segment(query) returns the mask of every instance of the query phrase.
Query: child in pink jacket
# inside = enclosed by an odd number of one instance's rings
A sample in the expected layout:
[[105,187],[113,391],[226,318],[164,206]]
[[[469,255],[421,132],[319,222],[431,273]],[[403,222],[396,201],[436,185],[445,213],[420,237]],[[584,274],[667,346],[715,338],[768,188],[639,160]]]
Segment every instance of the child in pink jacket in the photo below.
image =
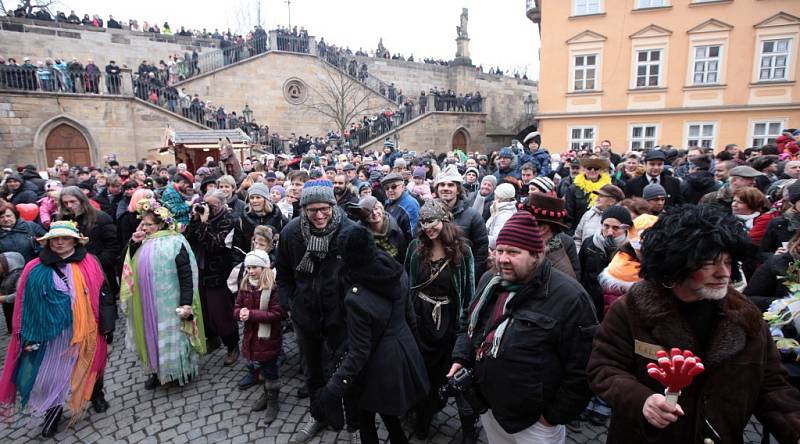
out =
[[52,216],[57,212],[58,208],[57,202],[59,193],[62,188],[61,182],[56,180],[48,180],[45,185],[45,191],[46,195],[37,202],[39,206],[39,218],[42,226],[47,230],[50,226],[52,220]]

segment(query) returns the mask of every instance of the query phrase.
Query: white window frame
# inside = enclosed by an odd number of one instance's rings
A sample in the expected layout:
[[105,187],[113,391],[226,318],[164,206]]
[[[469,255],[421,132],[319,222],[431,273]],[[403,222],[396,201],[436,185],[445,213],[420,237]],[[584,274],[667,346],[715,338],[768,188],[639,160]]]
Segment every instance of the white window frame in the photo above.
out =
[[[692,121],[690,122],[686,122],[684,132],[685,133],[684,140],[684,146],[688,149],[694,146],[716,148],[716,140],[718,129],[718,122],[714,121]],[[694,137],[690,134],[692,126],[699,126],[699,135]],[[703,135],[703,128],[711,125],[711,135],[709,136]],[[700,142],[692,145],[690,143],[693,140]],[[709,141],[708,145],[703,144],[705,140]]]
[[[703,45],[697,45],[692,47],[692,53],[694,58],[692,66],[692,85],[698,86],[707,85],[715,85],[720,84],[721,73],[722,69],[722,60],[724,48],[723,44],[707,44]],[[717,57],[712,57],[708,55],[715,46],[717,49]],[[698,50],[705,49],[705,53],[698,58]],[[713,82],[709,80],[709,76],[712,72],[714,76]],[[716,69],[712,70],[709,68],[715,64]],[[701,77],[701,81],[696,80],[699,74]],[[703,67],[698,72],[698,66]]]
[[[598,90],[598,83],[599,53],[580,53],[576,54],[572,54],[572,66],[571,91],[594,91]],[[589,70],[593,70],[592,83],[591,89],[586,86],[588,77],[586,75]],[[581,81],[583,86],[579,88],[575,85],[578,81],[578,74],[580,72],[582,77]],[[589,57],[594,57],[594,64],[590,65],[586,64]],[[584,59],[584,64],[580,66],[578,64],[578,59],[580,58]]]
[[[789,79],[789,70],[791,62],[792,42],[792,38],[763,38],[758,41],[758,49],[759,53],[758,62],[758,81],[762,82],[777,81],[785,81]],[[775,51],[768,53],[764,53],[764,47],[767,42],[772,42],[775,49],[781,42],[786,42],[786,49],[780,52]],[[783,70],[783,75],[779,77],[774,74],[778,70]],[[769,73],[768,78],[762,78],[765,70]],[[778,61],[783,58],[783,64],[778,66]],[[765,68],[764,61],[769,60],[768,64]]]
[[[662,87],[662,83],[664,63],[665,49],[663,48],[637,48],[634,53],[635,57],[634,64],[634,80],[633,82],[634,88],[655,88]],[[649,80],[653,75],[651,71],[653,66],[658,66],[657,81],[656,85],[649,85]],[[640,76],[639,71],[639,67],[645,67],[646,72],[644,76],[645,78],[645,85],[639,85],[638,81]],[[639,58],[641,53],[647,53],[648,61],[640,61]],[[658,61],[654,61],[650,60],[652,56],[656,51],[659,54]]]
[[[750,121],[749,139],[750,146],[760,147],[769,143],[769,139],[773,139],[772,143],[774,144],[777,137],[781,135],[781,131],[785,128],[786,122],[786,118],[775,118],[771,119],[764,119],[754,120]],[[766,133],[764,134],[756,134],[756,125],[765,125]],[[777,132],[773,133],[769,132],[769,125],[778,125]],[[756,140],[761,140],[757,144]]]
[[[573,16],[577,16],[599,14],[603,12],[604,0],[572,0]],[[596,9],[590,9],[595,3],[596,5]]]
[[[572,126],[568,127],[568,131],[567,138],[569,145],[572,150],[577,152],[581,148],[583,144],[589,143],[591,148],[593,149],[595,145],[595,141],[597,140],[597,126],[587,125],[585,126]],[[579,138],[573,138],[573,130],[580,130],[581,133]],[[592,130],[591,138],[585,138],[585,130]],[[577,144],[577,147],[572,145]]]
[[656,8],[669,6],[667,0],[637,0],[636,5],[636,9]]
[[[651,123],[633,123],[629,124],[629,129],[628,133],[629,137],[629,149],[640,151],[648,148],[652,148],[658,145],[658,139],[660,131],[660,125],[656,123]],[[653,135],[649,137],[646,135],[648,127],[653,129]],[[635,136],[634,132],[636,128],[641,129],[641,133],[639,136]]]

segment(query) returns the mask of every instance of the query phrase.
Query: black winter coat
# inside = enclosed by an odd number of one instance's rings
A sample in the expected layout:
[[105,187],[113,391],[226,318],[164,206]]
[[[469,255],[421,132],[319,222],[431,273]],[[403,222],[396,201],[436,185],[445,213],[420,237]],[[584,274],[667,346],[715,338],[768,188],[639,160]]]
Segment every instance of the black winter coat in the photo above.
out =
[[683,203],[698,204],[704,195],[715,191],[719,189],[720,185],[717,181],[713,173],[706,171],[700,171],[689,174],[681,184],[681,194]]
[[596,246],[591,235],[583,240],[582,247],[578,254],[580,265],[580,282],[583,287],[590,296],[594,304],[596,312],[598,315],[598,320],[602,321],[604,309],[604,293],[598,279],[599,275],[608,265],[611,259],[611,255],[604,250]]
[[[495,303],[486,304],[480,315],[472,337],[465,331],[460,332],[453,353],[454,360],[467,367],[474,367],[476,381],[494,416],[507,433],[516,433],[536,423],[542,414],[550,424],[565,424],[576,418],[586,406],[592,395],[588,385],[585,370],[591,351],[592,339],[597,326],[593,305],[586,293],[575,280],[551,266],[546,259],[533,276],[507,305],[510,320],[506,328],[496,357],[475,361],[475,350],[480,347],[489,332],[487,323],[495,308]],[[483,288],[475,293],[482,294]]]
[[[344,291],[338,283],[342,268],[342,261],[336,247],[338,234],[346,227],[353,223],[342,213],[340,229],[333,234],[329,244],[329,250],[325,258],[315,263],[314,272],[310,274],[296,270],[306,251],[306,244],[302,234],[300,217],[292,219],[284,228],[281,233],[276,263],[276,281],[278,285],[281,306],[289,309],[293,323],[308,332],[320,332],[334,335],[344,331],[345,327],[344,308]],[[337,206],[334,211],[340,211]]]
[[26,263],[36,257],[42,249],[36,240],[36,238],[46,235],[46,231],[38,224],[20,219],[18,219],[14,227],[8,231],[0,229],[0,253],[13,252],[21,253]]
[[343,285],[347,290],[345,298],[348,349],[343,361],[328,383],[335,393],[344,393],[347,387],[354,387],[356,398],[361,409],[386,415],[403,416],[428,393],[429,385],[425,365],[412,331],[414,317],[408,296],[409,288],[406,274],[389,255],[382,251],[378,251],[375,260],[364,268],[347,272],[343,279]]
[[574,233],[580,221],[584,214],[588,209],[589,197],[585,191],[573,183],[567,188],[564,196],[567,215],[565,219],[565,222],[570,225],[569,235]]
[[[659,183],[665,190],[667,194],[665,205],[666,208],[683,203],[683,198],[681,192],[681,181],[662,172],[659,179]],[[645,174],[627,182],[624,190],[626,197],[642,197],[644,187],[650,183],[649,175]]]
[[243,214],[239,219],[235,221],[233,240],[232,258],[234,263],[239,263],[243,262],[245,254],[252,250],[251,245],[254,232],[256,226],[263,225],[271,226],[275,234],[280,233],[287,221],[278,207],[273,204],[270,214],[260,215],[251,212]]
[[783,242],[789,242],[794,234],[794,232],[789,227],[789,220],[784,216],[778,216],[770,221],[762,238],[760,247],[762,252],[767,253],[773,253],[781,246]]
[[481,215],[476,211],[471,208],[465,200],[459,199],[451,210],[453,215],[454,221],[461,229],[465,237],[469,242],[473,255],[476,280],[480,278],[486,269],[487,265],[489,242],[485,224]]
[[10,201],[13,205],[21,204],[36,203],[39,197],[38,187],[33,183],[30,182],[23,179],[23,182],[20,187],[18,191],[11,196]]
[[112,219],[116,220],[116,214],[119,203],[124,197],[124,193],[121,192],[116,195],[110,195],[106,187],[103,190],[97,193],[95,197],[95,201],[99,203],[102,211],[112,217]]
[[40,198],[44,192],[44,188],[47,181],[40,176],[36,171],[29,170],[25,169],[21,174],[21,176],[26,182],[35,186],[37,194]]
[[786,272],[789,266],[794,260],[789,254],[783,254],[779,255],[772,255],[760,266],[750,278],[747,285],[743,293],[751,299],[761,311],[766,311],[772,301],[789,296],[788,288],[783,284],[786,280]]
[[107,277],[116,275],[115,270],[119,263],[122,251],[118,237],[117,229],[111,217],[107,214],[101,211],[96,211],[96,216],[94,224],[91,228],[87,230],[85,216],[82,215],[74,219],[69,219],[77,222],[79,231],[85,236],[89,238],[89,240],[85,247],[88,252],[96,256],[106,274]]
[[225,239],[234,228],[234,221],[229,210],[226,209],[214,216],[209,216],[207,223],[203,223],[197,218],[191,219],[184,234],[191,246],[197,259],[199,272],[199,287],[227,287],[227,280],[233,267],[231,256],[231,251],[225,244]]

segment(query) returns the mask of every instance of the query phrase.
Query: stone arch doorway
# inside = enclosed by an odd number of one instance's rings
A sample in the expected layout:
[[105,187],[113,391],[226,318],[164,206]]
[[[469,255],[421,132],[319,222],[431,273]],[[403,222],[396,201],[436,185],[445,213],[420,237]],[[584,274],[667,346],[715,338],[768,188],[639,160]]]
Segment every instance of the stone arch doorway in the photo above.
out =
[[39,126],[35,133],[34,140],[34,149],[37,165],[41,168],[52,166],[54,158],[60,156],[64,157],[66,162],[75,165],[87,166],[94,164],[93,160],[99,159],[98,146],[89,129],[69,115],[63,114],[51,118]]
[[91,164],[91,156],[88,142],[79,130],[69,124],[61,123],[51,130],[47,136],[45,143],[45,148],[47,165],[53,165],[54,160],[58,157],[62,157],[64,161],[72,165],[76,165],[87,166]]
[[469,136],[468,132],[464,129],[460,128],[453,134],[452,141],[452,151],[457,149],[466,153],[468,149],[469,145]]

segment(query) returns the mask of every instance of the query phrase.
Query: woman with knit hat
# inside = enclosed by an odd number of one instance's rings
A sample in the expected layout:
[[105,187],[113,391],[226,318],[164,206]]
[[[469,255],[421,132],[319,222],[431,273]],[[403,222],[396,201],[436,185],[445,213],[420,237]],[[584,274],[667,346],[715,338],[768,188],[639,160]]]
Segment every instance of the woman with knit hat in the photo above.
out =
[[241,263],[246,253],[250,250],[254,229],[261,224],[272,227],[274,232],[279,233],[287,221],[279,207],[272,203],[269,190],[263,183],[258,182],[251,185],[249,189],[244,213],[234,223],[234,228],[232,246],[232,254],[234,262]]
[[205,333],[198,286],[198,272],[196,260],[188,241],[180,234],[180,225],[168,209],[151,197],[138,200],[135,204],[140,221],[137,231],[133,233],[123,267],[123,283],[120,293],[120,300],[128,318],[126,334],[126,347],[137,355],[148,378],[144,385],[145,389],[151,390],[162,384],[173,382],[184,385],[197,375],[199,356],[205,353]]
[[[409,246],[405,262],[405,269],[408,274],[413,308],[416,319],[418,344],[423,356],[431,386],[430,394],[416,409],[415,435],[420,439],[427,439],[431,422],[435,414],[445,406],[438,396],[439,388],[446,382],[445,375],[451,361],[450,354],[455,343],[456,334],[464,324],[463,315],[474,294],[474,262],[471,250],[445,203],[436,198],[425,202],[420,211],[419,226],[416,237]],[[476,435],[475,423],[477,415],[462,406],[463,402],[459,401],[459,413],[465,439],[473,439]]]
[[[0,404],[45,420],[42,435],[48,438],[55,435],[64,405],[73,413],[70,423],[76,422],[86,410],[98,384],[102,387],[102,377],[107,357],[107,335],[113,334],[113,322],[116,308],[112,297],[104,289],[104,274],[98,260],[86,250],[85,245],[89,240],[78,231],[76,223],[71,221],[52,222],[49,232],[38,240],[44,247],[39,257],[26,264],[19,281],[13,316],[13,327],[0,384]],[[92,401],[96,411],[99,406]]]

